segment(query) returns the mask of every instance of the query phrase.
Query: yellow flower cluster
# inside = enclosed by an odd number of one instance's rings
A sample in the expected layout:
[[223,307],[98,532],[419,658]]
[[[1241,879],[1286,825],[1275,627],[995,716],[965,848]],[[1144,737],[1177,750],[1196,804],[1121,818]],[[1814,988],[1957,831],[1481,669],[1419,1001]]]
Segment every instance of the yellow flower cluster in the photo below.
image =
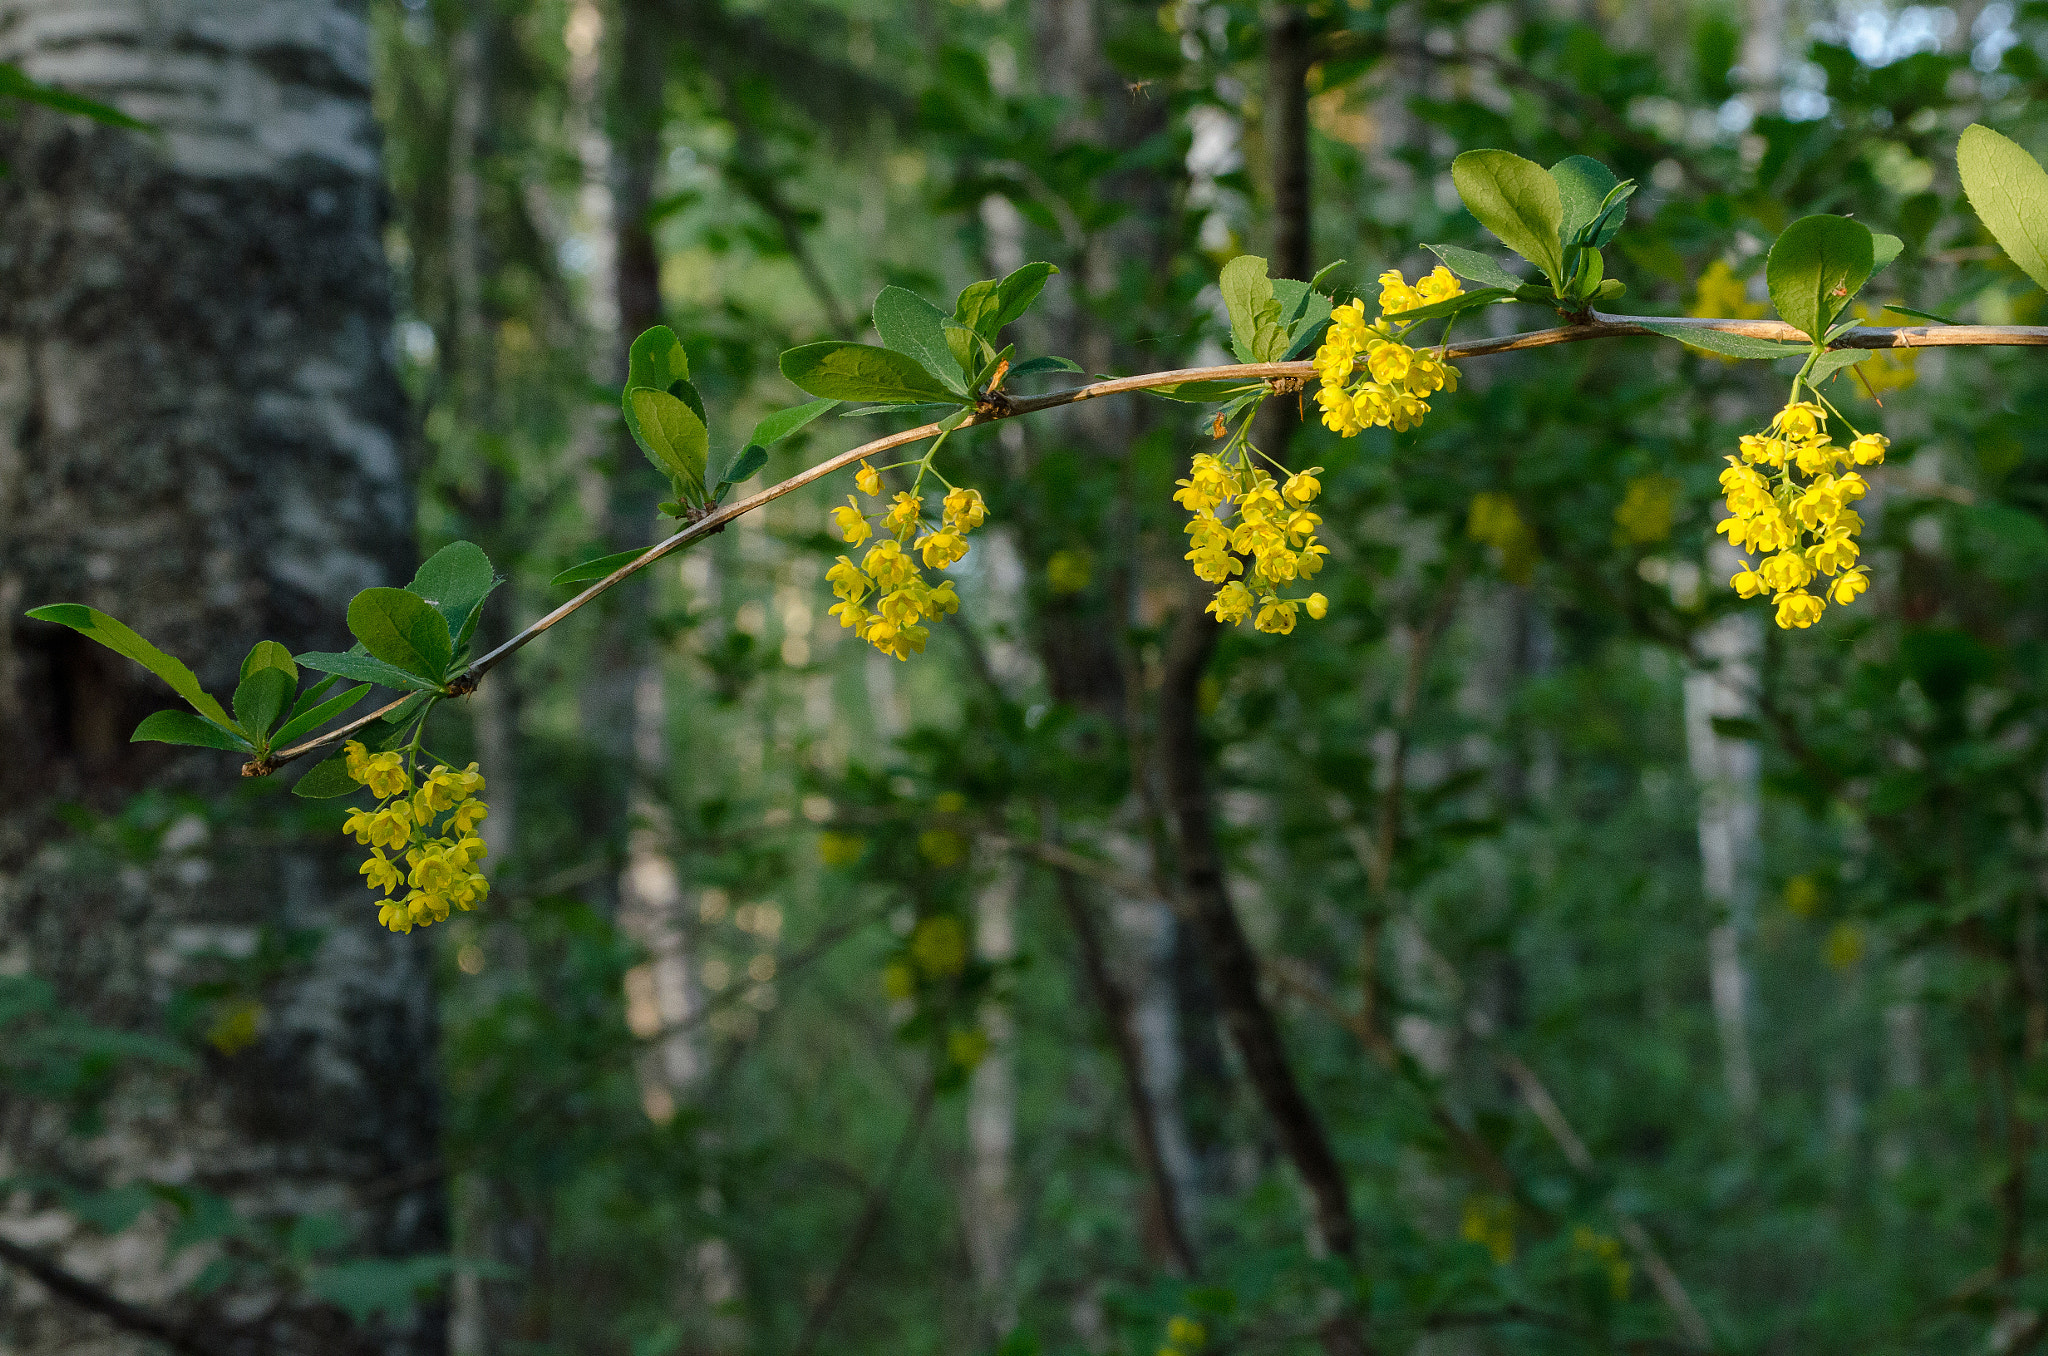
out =
[[[380,803],[371,810],[354,809],[342,829],[372,851],[359,870],[371,889],[384,892],[377,920],[397,933],[447,919],[451,908],[468,911],[487,897],[489,884],[474,867],[487,850],[475,831],[489,811],[477,797],[486,784],[475,763],[459,772],[437,764],[417,788],[400,752],[369,753],[362,743],[351,741],[343,747],[348,774],[371,790]],[[401,898],[390,898],[402,884],[410,888]]]
[[[1822,617],[1828,601],[1846,605],[1869,586],[1866,572],[1857,566],[1860,517],[1849,505],[1866,494],[1868,483],[1851,466],[1880,464],[1890,443],[1882,434],[1858,434],[1846,448],[1834,445],[1826,432],[1827,414],[1818,404],[1794,401],[1778,413],[1765,433],[1741,437],[1739,457],[1731,455],[1720,479],[1730,515],[1717,528],[1740,550],[1763,558],[1734,575],[1730,585],[1745,599],[1771,593],[1779,627],[1810,627]],[[1806,589],[1820,575],[1831,578],[1819,597]]]
[[1458,372],[1436,355],[1398,342],[1387,318],[1462,294],[1462,285],[1448,269],[1440,266],[1411,287],[1397,269],[1381,274],[1380,319],[1368,325],[1361,302],[1351,301],[1334,309],[1331,324],[1312,361],[1321,384],[1316,397],[1326,426],[1348,438],[1368,427],[1390,426],[1400,432],[1418,426],[1430,409],[1424,398],[1442,389],[1456,390]]
[[[840,601],[829,610],[846,627],[881,651],[901,660],[923,651],[930,631],[921,623],[929,617],[956,612],[960,603],[951,580],[932,586],[919,568],[944,569],[968,555],[967,534],[984,522],[987,509],[977,489],[953,488],[942,498],[940,525],[927,529],[923,498],[911,492],[898,492],[881,513],[881,537],[858,564],[843,554],[826,575]],[[831,510],[831,520],[849,546],[860,547],[877,533],[855,498],[849,494],[846,505]],[[864,461],[855,479],[865,496],[881,498],[883,487],[878,472]],[[870,594],[877,595],[873,610],[865,604]]]
[[[1320,492],[1319,467],[1292,474],[1283,484],[1241,452],[1233,463],[1204,452],[1193,457],[1190,477],[1179,481],[1175,499],[1193,515],[1186,528],[1192,548],[1185,556],[1200,579],[1220,586],[1206,610],[1228,625],[1252,617],[1258,631],[1285,635],[1295,628],[1298,611],[1305,608],[1312,619],[1323,618],[1328,602],[1319,591],[1299,600],[1280,597],[1279,587],[1317,574],[1328,551],[1314,536],[1320,517],[1309,508]],[[1243,556],[1251,560],[1249,574]],[[1224,522],[1234,514],[1234,525]]]
[[1633,1266],[1623,1257],[1621,1245],[1618,1239],[1584,1225],[1578,1225],[1574,1230],[1573,1251],[1590,1259],[1604,1272],[1612,1295],[1617,1300],[1625,1300],[1629,1293]]

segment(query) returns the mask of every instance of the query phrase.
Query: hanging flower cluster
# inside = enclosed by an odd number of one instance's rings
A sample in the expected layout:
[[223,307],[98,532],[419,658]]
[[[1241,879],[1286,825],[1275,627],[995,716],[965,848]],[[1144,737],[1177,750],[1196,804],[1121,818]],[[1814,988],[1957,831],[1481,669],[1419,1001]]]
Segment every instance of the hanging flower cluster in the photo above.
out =
[[1351,301],[1334,309],[1331,324],[1312,361],[1321,385],[1316,397],[1326,426],[1348,438],[1367,428],[1390,426],[1400,432],[1418,426],[1430,409],[1424,398],[1442,389],[1456,390],[1458,372],[1433,353],[1409,347],[1395,339],[1390,317],[1463,294],[1462,284],[1447,268],[1440,266],[1411,287],[1397,269],[1381,274],[1380,318],[1368,325],[1361,301]]
[[[1819,404],[1794,400],[1775,416],[1766,433],[1742,436],[1739,457],[1731,455],[1720,479],[1730,516],[1717,526],[1737,548],[1762,558],[1746,565],[1729,582],[1744,599],[1770,593],[1780,628],[1808,628],[1820,619],[1828,601],[1846,605],[1869,586],[1866,572],[1857,566],[1861,517],[1849,505],[1866,494],[1869,484],[1851,467],[1880,464],[1890,443],[1882,434],[1856,434],[1847,448],[1834,445],[1827,433],[1827,413]],[[1807,589],[1820,576],[1831,578],[1818,595]]]
[[1326,615],[1327,599],[1319,592],[1298,599],[1280,596],[1280,587],[1315,576],[1328,550],[1316,540],[1315,527],[1322,520],[1309,507],[1320,492],[1319,467],[1291,474],[1283,485],[1253,459],[1258,456],[1240,430],[1225,455],[1204,453],[1194,456],[1189,479],[1180,480],[1175,499],[1193,515],[1186,528],[1192,548],[1185,556],[1200,579],[1220,586],[1206,610],[1228,625],[1251,617],[1258,631],[1280,634],[1291,632],[1303,607],[1314,620]]
[[[489,812],[478,796],[486,784],[475,763],[458,772],[437,764],[416,789],[404,755],[396,751],[370,754],[361,742],[349,741],[343,748],[348,774],[370,789],[380,802],[371,810],[354,809],[342,829],[372,851],[359,870],[371,888],[383,891],[378,923],[400,933],[446,919],[452,909],[470,910],[488,895],[488,882],[474,867],[488,849],[473,832]],[[390,898],[402,884],[411,888],[400,898]]]
[[[850,557],[841,555],[826,576],[840,601],[829,610],[842,624],[881,651],[902,661],[923,650],[928,638],[927,617],[957,612],[960,603],[951,581],[930,585],[919,568],[944,569],[964,558],[970,550],[966,535],[985,521],[986,507],[977,489],[951,488],[942,500],[939,526],[926,527],[924,498],[913,492],[898,492],[880,515],[880,537],[857,566]],[[831,520],[849,546],[859,547],[878,534],[855,498],[849,494],[846,505],[831,510]],[[883,489],[879,473],[864,461],[855,479],[864,496],[880,499]],[[877,595],[873,609],[865,605],[870,594]]]

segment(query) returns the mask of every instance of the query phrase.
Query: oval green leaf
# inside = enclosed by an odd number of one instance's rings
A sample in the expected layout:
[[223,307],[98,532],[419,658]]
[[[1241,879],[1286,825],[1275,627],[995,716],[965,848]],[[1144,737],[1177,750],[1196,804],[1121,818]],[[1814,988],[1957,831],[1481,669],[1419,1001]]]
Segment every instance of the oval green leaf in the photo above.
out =
[[187,711],[172,709],[157,712],[146,718],[137,728],[131,737],[131,742],[152,742],[201,747],[233,752],[253,752],[249,742],[209,720]]
[[243,733],[253,741],[261,740],[277,722],[279,717],[286,709],[296,689],[296,665],[290,674],[278,668],[259,668],[242,679],[233,695],[234,714]]
[[446,620],[433,605],[407,590],[392,588],[371,588],[360,593],[351,601],[346,614],[347,625],[369,656],[437,687],[444,681],[452,654],[452,637]]
[[1841,216],[1819,214],[1796,220],[1777,238],[1768,257],[1766,273],[1771,299],[1781,318],[1813,339],[1824,336],[1835,315],[1850,301],[1872,274],[1875,259],[1873,235],[1863,224]]
[[2040,286],[2048,290],[2048,171],[2017,143],[1982,125],[1974,124],[1964,130],[1957,151],[1958,168],[1969,202],[2001,248]]
[[1562,288],[1563,258],[1562,236],[1563,206],[1557,181],[1539,165],[1504,150],[1476,150],[1457,155],[1452,166],[1452,177],[1463,203],[1477,220],[1516,253],[1541,269],[1555,287]]
[[873,311],[873,322],[877,333],[887,348],[910,357],[954,391],[964,390],[965,373],[950,350],[943,331],[947,318],[936,306],[906,289],[892,285],[883,288],[876,300]]
[[789,350],[781,355],[780,368],[786,378],[810,395],[836,401],[856,401],[886,404],[932,403],[965,404],[966,398],[952,391],[912,358],[889,349],[841,341],[826,341]]
[[678,482],[685,494],[701,497],[709,442],[708,432],[701,418],[682,400],[664,391],[633,390],[628,398],[640,424],[651,461]]

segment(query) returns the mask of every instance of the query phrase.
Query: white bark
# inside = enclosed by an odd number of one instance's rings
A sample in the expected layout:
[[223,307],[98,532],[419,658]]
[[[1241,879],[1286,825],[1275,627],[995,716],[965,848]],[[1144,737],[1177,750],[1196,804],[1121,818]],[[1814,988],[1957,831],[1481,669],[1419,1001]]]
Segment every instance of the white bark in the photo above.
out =
[[[1729,737],[1715,730],[1714,719],[1753,718],[1761,637],[1759,615],[1746,611],[1727,615],[1701,632],[1698,644],[1700,665],[1684,677],[1684,697],[1688,759],[1698,795],[1697,829],[1702,871],[1702,892],[1712,919],[1707,941],[1711,998],[1722,1048],[1724,1081],[1733,1107],[1745,1116],[1755,1108],[1758,1093],[1747,1030],[1748,982],[1741,951],[1754,919],[1760,849],[1760,754],[1754,741]],[[1709,575],[1724,578],[1735,572],[1725,543],[1715,545]]]
[[[990,1046],[969,1080],[967,1115],[969,1178],[963,1198],[968,1246],[985,1320],[995,1339],[1000,1340],[1018,1321],[1015,1277],[1018,1207],[1013,1180],[1017,1103],[1014,1028],[1009,1010],[997,1001],[984,1005],[979,1019]],[[1012,860],[996,862],[994,875],[975,896],[975,947],[979,958],[998,965],[1016,958],[1015,905],[1020,872]]]

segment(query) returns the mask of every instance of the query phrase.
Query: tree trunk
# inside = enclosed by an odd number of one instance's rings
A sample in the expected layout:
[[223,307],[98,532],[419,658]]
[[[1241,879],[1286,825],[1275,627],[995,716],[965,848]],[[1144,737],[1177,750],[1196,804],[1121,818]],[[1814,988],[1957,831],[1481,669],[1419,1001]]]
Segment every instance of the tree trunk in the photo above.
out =
[[[339,833],[280,847],[247,831],[251,809],[230,807],[234,766],[224,756],[124,743],[140,716],[175,702],[153,677],[65,630],[21,619],[25,606],[71,600],[111,611],[192,664],[215,693],[230,691],[246,647],[268,637],[297,650],[345,648],[344,606],[359,588],[404,581],[413,554],[401,394],[392,372],[379,141],[371,118],[367,29],[360,5],[342,0],[0,0],[0,59],[158,124],[160,137],[113,131],[36,110],[0,124],[0,221],[0,649],[0,930],[9,963],[53,983],[63,1004],[106,1026],[161,1031],[170,1005],[200,1003],[193,1071],[120,1072],[97,1134],[72,1134],[63,1115],[0,1103],[0,1172],[109,1185],[149,1178],[217,1197],[258,1223],[324,1213],[342,1220],[357,1252],[392,1256],[445,1251],[444,1207],[437,1186],[407,1184],[438,1151],[430,943],[381,931]],[[443,1335],[438,1312],[361,1328],[276,1272],[254,1269],[202,1297],[183,1289],[218,1244],[170,1253],[171,1211],[158,1206],[116,1239],[94,1233],[27,1192],[0,1212],[0,1233],[203,1337],[215,1350],[438,1351]],[[15,1273],[0,1274],[0,1349],[21,1353],[145,1350]],[[107,855],[114,836],[58,820],[66,801],[152,825],[149,847],[125,860]],[[165,793],[202,797],[189,810]]]

